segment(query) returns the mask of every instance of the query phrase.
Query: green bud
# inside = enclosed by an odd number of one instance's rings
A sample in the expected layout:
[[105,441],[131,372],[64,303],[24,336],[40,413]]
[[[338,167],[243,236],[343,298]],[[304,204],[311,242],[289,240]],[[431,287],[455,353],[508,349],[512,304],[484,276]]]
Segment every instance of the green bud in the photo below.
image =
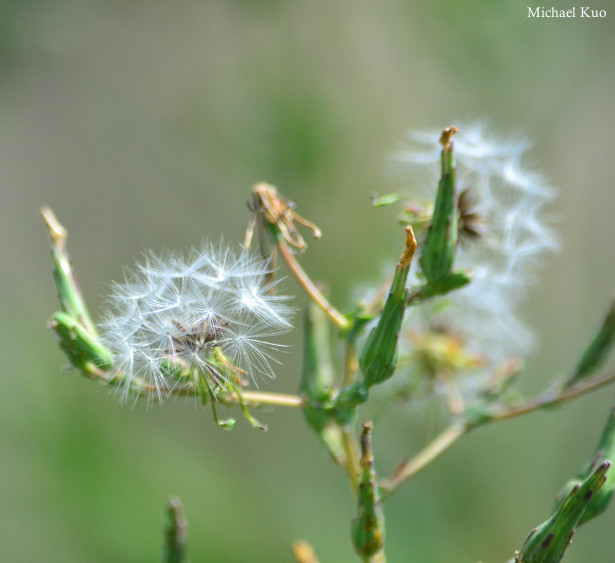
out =
[[86,374],[99,376],[95,372],[99,370],[108,371],[112,366],[112,357],[110,351],[100,343],[97,337],[92,335],[86,328],[66,312],[56,312],[50,320],[49,326],[57,335],[61,346],[72,365]]
[[615,341],[615,299],[613,297],[610,308],[606,315],[600,328],[581,358],[572,377],[567,381],[564,387],[568,387],[577,382],[590,376],[603,364]]
[[183,563],[187,562],[186,547],[187,523],[185,517],[184,511],[180,501],[176,498],[171,498],[169,502],[166,515],[167,519],[164,534],[164,542],[162,558],[162,563]]
[[374,463],[371,440],[372,422],[364,423],[361,438],[362,455],[360,462],[361,470],[358,494],[358,512],[352,523],[352,539],[355,550],[361,558],[366,559],[383,552],[385,531],[384,526],[384,520],[374,468]]
[[438,188],[432,217],[419,262],[423,274],[429,283],[437,282],[447,277],[452,270],[457,244],[457,228],[458,218],[453,151],[453,144],[450,139],[458,131],[454,126],[444,130],[440,142],[443,147],[441,154],[441,178]]
[[406,248],[396,268],[392,284],[377,326],[373,329],[368,338],[359,361],[359,364],[364,376],[364,383],[369,387],[387,380],[393,375],[398,359],[398,341],[402,323],[407,304],[408,291],[406,287],[406,283],[413,255],[416,249],[416,241],[411,227],[406,227]]
[[[610,413],[592,460],[586,466],[579,475],[577,481],[583,481],[591,474],[599,463],[606,461],[611,461],[615,459],[615,408]],[[605,483],[593,496],[586,510],[582,515],[579,525],[583,524],[604,512],[610,503],[615,489],[615,471],[612,471],[607,474]],[[561,493],[560,498],[566,496]]]
[[580,484],[574,485],[570,492],[551,517],[545,522],[530,532],[526,539],[522,549],[515,558],[515,563],[553,563],[561,560],[571,540],[573,535],[592,499],[604,484],[610,466],[610,462],[604,462]]

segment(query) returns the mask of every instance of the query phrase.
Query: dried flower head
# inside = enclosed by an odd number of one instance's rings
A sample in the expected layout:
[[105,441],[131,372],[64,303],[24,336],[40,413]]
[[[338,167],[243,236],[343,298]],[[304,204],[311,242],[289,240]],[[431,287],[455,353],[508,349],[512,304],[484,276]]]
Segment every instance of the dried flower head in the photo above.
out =
[[290,329],[293,310],[288,304],[288,298],[272,292],[277,282],[267,281],[268,263],[244,250],[235,253],[221,243],[216,246],[207,243],[187,256],[177,254],[157,255],[150,253],[133,269],[127,272],[125,283],[114,284],[108,301],[110,308],[101,327],[102,338],[113,354],[115,371],[123,374],[122,392],[125,397],[134,389],[161,398],[173,392],[195,393],[212,400],[221,392],[238,389],[246,378],[254,379],[258,375],[273,377],[272,362],[277,362],[273,354],[281,347],[270,339]]

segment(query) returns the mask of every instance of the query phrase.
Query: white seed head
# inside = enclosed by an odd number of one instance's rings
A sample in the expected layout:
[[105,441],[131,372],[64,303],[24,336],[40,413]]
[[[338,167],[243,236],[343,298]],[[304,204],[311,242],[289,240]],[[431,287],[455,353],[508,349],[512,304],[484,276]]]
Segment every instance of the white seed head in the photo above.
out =
[[[412,327],[445,326],[462,337],[476,353],[485,354],[491,361],[500,361],[506,357],[526,353],[533,341],[530,331],[516,316],[527,286],[536,280],[536,272],[546,254],[557,249],[557,238],[543,210],[555,193],[542,176],[526,168],[524,162],[529,143],[520,137],[498,140],[487,134],[485,124],[460,127],[454,142],[458,194],[466,191],[471,202],[471,218],[480,228],[480,232],[464,240],[462,231],[454,268],[472,270],[473,279],[470,285],[431,304],[413,309],[408,317]],[[440,172],[440,158],[439,131],[409,133],[410,145],[395,155],[394,160],[411,169],[419,181],[414,196],[419,200],[434,199]]]
[[[289,297],[273,293],[278,283],[267,279],[271,271],[267,262],[243,249],[236,253],[221,243],[217,245],[205,244],[186,255],[169,253],[164,255],[146,254],[143,260],[125,274],[125,283],[114,283],[108,301],[109,309],[101,326],[102,339],[113,353],[115,371],[123,376],[122,395],[128,396],[132,388],[145,389],[153,396],[164,399],[179,383],[168,366],[184,367],[187,372],[196,370],[210,386],[223,385],[230,373],[255,378],[260,375],[273,377],[272,362],[277,362],[274,353],[283,347],[270,339],[290,330],[294,309],[288,305]],[[220,368],[227,363],[232,370]]]

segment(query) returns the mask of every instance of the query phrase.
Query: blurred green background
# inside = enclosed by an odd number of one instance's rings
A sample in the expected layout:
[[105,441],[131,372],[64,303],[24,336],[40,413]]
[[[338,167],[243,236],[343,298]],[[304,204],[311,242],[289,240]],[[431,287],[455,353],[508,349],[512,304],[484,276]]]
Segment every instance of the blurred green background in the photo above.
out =
[[[273,183],[325,232],[302,259],[307,270],[329,285],[333,302],[349,307],[356,288],[379,278],[389,257],[399,254],[400,234],[392,209],[371,210],[367,195],[403,187],[403,178],[391,175],[387,159],[410,128],[438,127],[485,117],[500,131],[523,131],[535,141],[534,160],[561,191],[552,211],[562,231],[562,252],[549,258],[541,282],[530,294],[525,316],[536,328],[542,346],[529,362],[522,384],[526,390],[543,389],[554,375],[568,373],[600,320],[615,280],[613,171],[615,6],[611,0],[595,6],[609,11],[606,20],[530,20],[520,2],[384,0],[380,2],[202,1],[14,1],[0,3],[0,166],[3,174],[0,204],[0,342],[2,362],[0,405],[0,558],[4,561],[155,561],[159,558],[164,507],[170,494],[182,498],[189,522],[189,552],[192,561],[291,561],[290,544],[298,536],[311,541],[323,562],[355,561],[349,540],[350,521],[355,509],[345,479],[320,449],[298,412],[279,409],[259,415],[271,428],[265,434],[253,430],[241,418],[231,434],[216,428],[209,411],[182,400],[151,409],[118,404],[104,389],[62,368],[66,363],[45,323],[57,306],[46,237],[37,209],[48,203],[70,231],[69,250],[91,310],[96,317],[108,285],[144,248],[186,248],[206,238],[241,241],[249,215],[245,204],[252,184],[263,179]],[[611,387],[556,410],[485,428],[461,441],[386,503],[389,561],[505,561],[530,530],[547,517],[555,494],[589,457],[613,400]],[[566,561],[611,561],[615,546],[615,506],[577,533]],[[377,467],[385,474],[415,447],[417,437],[391,415],[375,429]],[[295,392],[300,365],[300,331],[286,339],[293,346],[275,382],[262,389]]]

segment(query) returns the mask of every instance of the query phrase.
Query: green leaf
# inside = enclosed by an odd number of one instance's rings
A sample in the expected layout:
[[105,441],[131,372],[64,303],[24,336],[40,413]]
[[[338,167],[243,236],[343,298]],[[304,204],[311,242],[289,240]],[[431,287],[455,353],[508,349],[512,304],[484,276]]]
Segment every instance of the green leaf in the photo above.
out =
[[469,284],[472,278],[470,273],[464,270],[458,270],[451,273],[446,277],[436,281],[427,283],[412,291],[407,302],[415,304],[437,296],[443,295],[461,288]]
[[568,380],[564,386],[566,388],[579,381],[587,378],[596,372],[604,362],[612,348],[615,341],[615,298],[614,298],[600,328],[587,348],[581,358],[572,377]]
[[401,199],[401,195],[398,193],[389,194],[382,196],[378,196],[373,193],[370,199],[372,207],[381,207],[389,205],[396,203]]

